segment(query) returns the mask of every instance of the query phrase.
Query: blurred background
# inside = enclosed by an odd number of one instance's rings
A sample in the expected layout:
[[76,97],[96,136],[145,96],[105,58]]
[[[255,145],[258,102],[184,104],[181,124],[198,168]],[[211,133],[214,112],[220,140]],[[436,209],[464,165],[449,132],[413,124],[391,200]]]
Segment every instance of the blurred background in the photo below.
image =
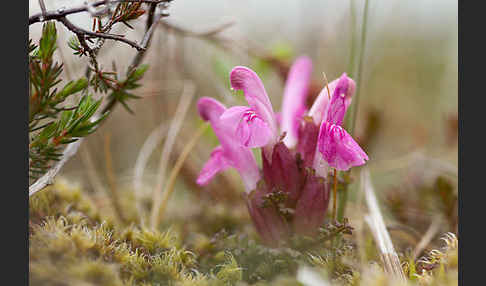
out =
[[[317,92],[324,86],[323,71],[330,81],[346,72],[356,79],[359,51],[364,1],[240,1],[220,0],[216,1],[174,0],[166,11],[171,15],[158,27],[144,61],[150,66],[136,95],[143,97],[130,102],[134,115],[119,106],[98,131],[86,139],[76,156],[69,161],[59,176],[79,185],[99,200],[99,207],[110,208],[110,193],[114,191],[120,195],[127,217],[136,216],[137,209],[131,204],[138,191],[146,213],[151,203],[151,193],[160,179],[161,161],[167,161],[165,180],[182,151],[203,123],[196,110],[196,99],[205,96],[214,97],[228,105],[243,104],[245,98],[229,89],[228,74],[234,65],[244,65],[253,68],[262,78],[275,110],[280,110],[284,84],[282,74],[295,58],[305,54],[312,58],[314,87]],[[418,240],[434,221],[441,221],[436,235],[457,230],[457,158],[458,46],[457,1],[448,0],[408,1],[393,0],[381,1],[369,1],[366,43],[363,54],[360,97],[355,132],[356,137],[370,157],[368,164],[377,193],[391,230],[393,239]],[[198,173],[211,151],[218,143],[212,131],[208,129],[197,143],[182,167],[165,216],[169,222],[189,216],[218,210],[218,206],[228,203],[242,206],[242,216],[246,215],[244,204],[238,195],[244,188],[235,171],[228,170],[205,188],[198,187],[195,182]],[[77,78],[84,74],[88,59],[74,56],[66,43],[72,33],[57,23],[59,37],[57,57],[64,63],[65,80]],[[137,51],[121,43],[107,41],[98,58],[102,68],[112,69],[113,62],[122,74]],[[181,97],[191,86],[195,89],[187,113],[181,117],[181,127],[169,156],[161,158],[165,137],[174,117]],[[134,31],[119,25],[112,32],[116,34],[126,33],[128,38],[140,42],[145,26],[144,21],[133,21]],[[357,204],[359,187],[353,183],[347,214],[354,227],[361,218],[352,204]],[[45,0],[47,10],[72,7],[84,1]],[[87,12],[70,16],[73,23],[91,30],[92,20]],[[29,36],[37,41],[40,36],[41,24],[29,26]],[[31,0],[29,15],[39,12],[38,1]],[[135,183],[137,159],[142,169],[138,169],[139,182]],[[441,203],[439,198],[451,196],[453,201]]]

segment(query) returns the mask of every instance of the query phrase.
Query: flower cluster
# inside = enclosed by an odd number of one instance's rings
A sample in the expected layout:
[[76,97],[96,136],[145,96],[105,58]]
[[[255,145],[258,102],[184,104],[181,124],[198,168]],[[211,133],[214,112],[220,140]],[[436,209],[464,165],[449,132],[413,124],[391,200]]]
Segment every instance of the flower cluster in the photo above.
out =
[[[257,74],[247,67],[237,66],[230,72],[230,81],[233,89],[242,90],[249,106],[236,106],[228,108],[213,98],[203,97],[198,102],[198,110],[202,118],[210,123],[221,144],[213,150],[197,179],[198,184],[205,185],[219,172],[231,167],[238,171],[245,185],[247,207],[258,233],[267,244],[276,245],[294,233],[309,235],[315,234],[323,222],[329,202],[330,188],[328,173],[330,167],[339,170],[347,170],[353,166],[363,165],[368,158],[366,154],[341,125],[355,89],[355,82],[345,74],[324,87],[308,111],[305,104],[312,68],[312,64],[309,58],[302,56],[295,61],[289,72],[285,87],[281,114],[275,113],[262,83]],[[262,171],[258,166],[250,148],[261,148],[262,156]]]

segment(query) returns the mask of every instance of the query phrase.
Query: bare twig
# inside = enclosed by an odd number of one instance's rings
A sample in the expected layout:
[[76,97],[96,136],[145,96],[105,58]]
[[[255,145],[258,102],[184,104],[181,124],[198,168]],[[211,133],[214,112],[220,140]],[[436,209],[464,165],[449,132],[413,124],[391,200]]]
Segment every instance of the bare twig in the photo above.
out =
[[155,14],[157,6],[157,5],[158,4],[155,3],[151,4],[149,9],[148,16],[146,24],[146,31],[148,31],[151,27],[153,23],[153,21]]
[[39,5],[41,9],[43,17],[46,13],[47,13],[44,1],[42,0],[37,1],[39,2]]
[[[146,31],[144,36],[142,40],[141,46],[145,48],[144,49],[139,51],[134,58],[131,63],[127,70],[127,74],[128,74],[140,65],[145,55],[145,51],[148,47],[150,44],[150,40],[152,37],[154,33],[156,25],[158,24],[160,20],[165,14],[160,14],[154,17],[156,17],[153,22],[150,28]],[[111,110],[112,110],[118,101],[116,98],[112,98],[106,105],[102,110],[102,114]],[[149,21],[150,17],[146,20]]]
[[134,58],[127,71],[129,72],[136,68],[141,62],[145,55],[146,48],[149,46],[151,39],[156,27],[160,20],[163,16],[163,14],[158,14],[153,18],[151,18],[150,14],[149,16],[146,23],[151,22],[151,26],[147,29],[143,38],[140,45],[143,49],[144,50],[139,51],[135,57]]
[[83,5],[78,7],[67,9],[59,9],[55,11],[50,11],[38,13],[33,15],[29,17],[29,25],[40,22],[51,20],[57,20],[66,16],[72,14],[83,12],[89,12],[92,7],[96,7],[107,4],[111,3],[130,2],[137,2],[154,4],[171,2],[173,0],[111,0],[109,1],[103,0],[97,1],[92,3]]
[[[76,26],[64,17],[57,18],[57,20],[64,24],[68,29],[77,35],[82,45],[84,40],[87,36],[90,37],[101,38],[114,40],[123,42],[131,46],[139,51],[145,50],[147,48],[141,46],[136,43],[121,36],[110,34],[93,32],[85,30],[81,28]],[[90,51],[89,46],[87,51]],[[87,48],[84,46],[83,44],[83,48]]]
[[63,166],[77,151],[83,139],[81,138],[75,142],[69,144],[64,150],[61,159],[47,172],[33,184],[29,188],[29,196],[33,195],[48,185],[52,184],[54,178]]
[[229,21],[225,22],[222,24],[215,27],[199,31],[193,31],[182,27],[173,23],[168,22],[163,20],[162,24],[163,26],[172,30],[178,34],[185,36],[194,37],[212,37],[232,26],[236,23],[233,19]]

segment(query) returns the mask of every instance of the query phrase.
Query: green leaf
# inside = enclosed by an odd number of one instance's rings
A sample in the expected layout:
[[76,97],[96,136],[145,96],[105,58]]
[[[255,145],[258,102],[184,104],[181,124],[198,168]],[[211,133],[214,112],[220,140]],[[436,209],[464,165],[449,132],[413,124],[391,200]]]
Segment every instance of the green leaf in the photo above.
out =
[[40,40],[39,49],[39,56],[43,62],[49,62],[51,59],[53,54],[57,47],[56,44],[57,37],[57,33],[54,21],[49,21],[43,24],[42,35]]
[[75,81],[71,81],[64,86],[63,90],[56,94],[56,100],[62,101],[67,97],[84,89],[88,86],[88,82],[87,78],[82,78]]
[[147,70],[149,66],[146,64],[142,64],[144,65],[141,65],[130,74],[129,79],[132,81],[137,81],[142,78],[144,74]]
[[[36,46],[32,41],[32,39],[29,39],[29,43],[28,50],[29,55],[37,48],[37,44]],[[30,55],[33,56],[35,55]]]

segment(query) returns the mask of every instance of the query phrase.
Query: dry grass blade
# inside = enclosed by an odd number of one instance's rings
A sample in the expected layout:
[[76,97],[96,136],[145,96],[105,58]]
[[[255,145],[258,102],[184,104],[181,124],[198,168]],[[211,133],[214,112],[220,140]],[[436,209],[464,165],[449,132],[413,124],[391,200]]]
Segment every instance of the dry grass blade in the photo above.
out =
[[167,123],[162,123],[154,130],[150,134],[145,141],[142,147],[136,160],[134,171],[133,185],[136,203],[137,210],[140,218],[141,225],[145,226],[144,220],[145,214],[144,216],[142,205],[142,180],[146,165],[150,157],[150,156],[166,135],[167,127]]
[[119,200],[117,189],[116,180],[113,168],[111,149],[111,136],[109,132],[105,136],[104,144],[105,164],[106,172],[108,180],[110,193],[110,198],[112,202],[115,212],[117,216],[122,222],[126,222]]
[[397,254],[394,248],[390,237],[385,225],[375,194],[371,181],[369,172],[367,168],[363,168],[361,172],[361,186],[362,190],[365,194],[365,199],[370,213],[365,215],[365,220],[369,226],[376,243],[378,246],[385,269],[385,271],[394,277],[404,281],[405,277]]
[[184,81],[183,88],[183,92],[177,107],[174,118],[171,122],[171,125],[161,154],[158,172],[159,175],[156,186],[152,194],[153,200],[153,205],[151,213],[151,219],[150,224],[153,229],[156,225],[162,199],[162,189],[165,183],[165,176],[167,167],[174,143],[190,104],[195,94],[195,87],[193,83],[189,81]]
[[413,255],[413,260],[415,260],[418,256],[427,246],[433,238],[437,233],[439,231],[441,219],[440,216],[436,216],[433,220],[427,231],[417,245],[414,250]]
[[209,127],[210,125],[207,123],[200,127],[198,131],[193,137],[189,143],[185,146],[181,154],[177,160],[174,167],[171,172],[168,180],[166,189],[163,195],[163,197],[159,208],[159,212],[156,224],[162,219],[163,212],[172,193],[174,189],[175,181],[180,170],[183,164],[198,141],[199,139]]
[[90,152],[88,149],[87,145],[85,144],[83,148],[81,149],[80,153],[82,162],[87,173],[89,180],[89,182],[92,186],[95,191],[104,190],[105,188],[100,177],[96,167],[94,163]]

